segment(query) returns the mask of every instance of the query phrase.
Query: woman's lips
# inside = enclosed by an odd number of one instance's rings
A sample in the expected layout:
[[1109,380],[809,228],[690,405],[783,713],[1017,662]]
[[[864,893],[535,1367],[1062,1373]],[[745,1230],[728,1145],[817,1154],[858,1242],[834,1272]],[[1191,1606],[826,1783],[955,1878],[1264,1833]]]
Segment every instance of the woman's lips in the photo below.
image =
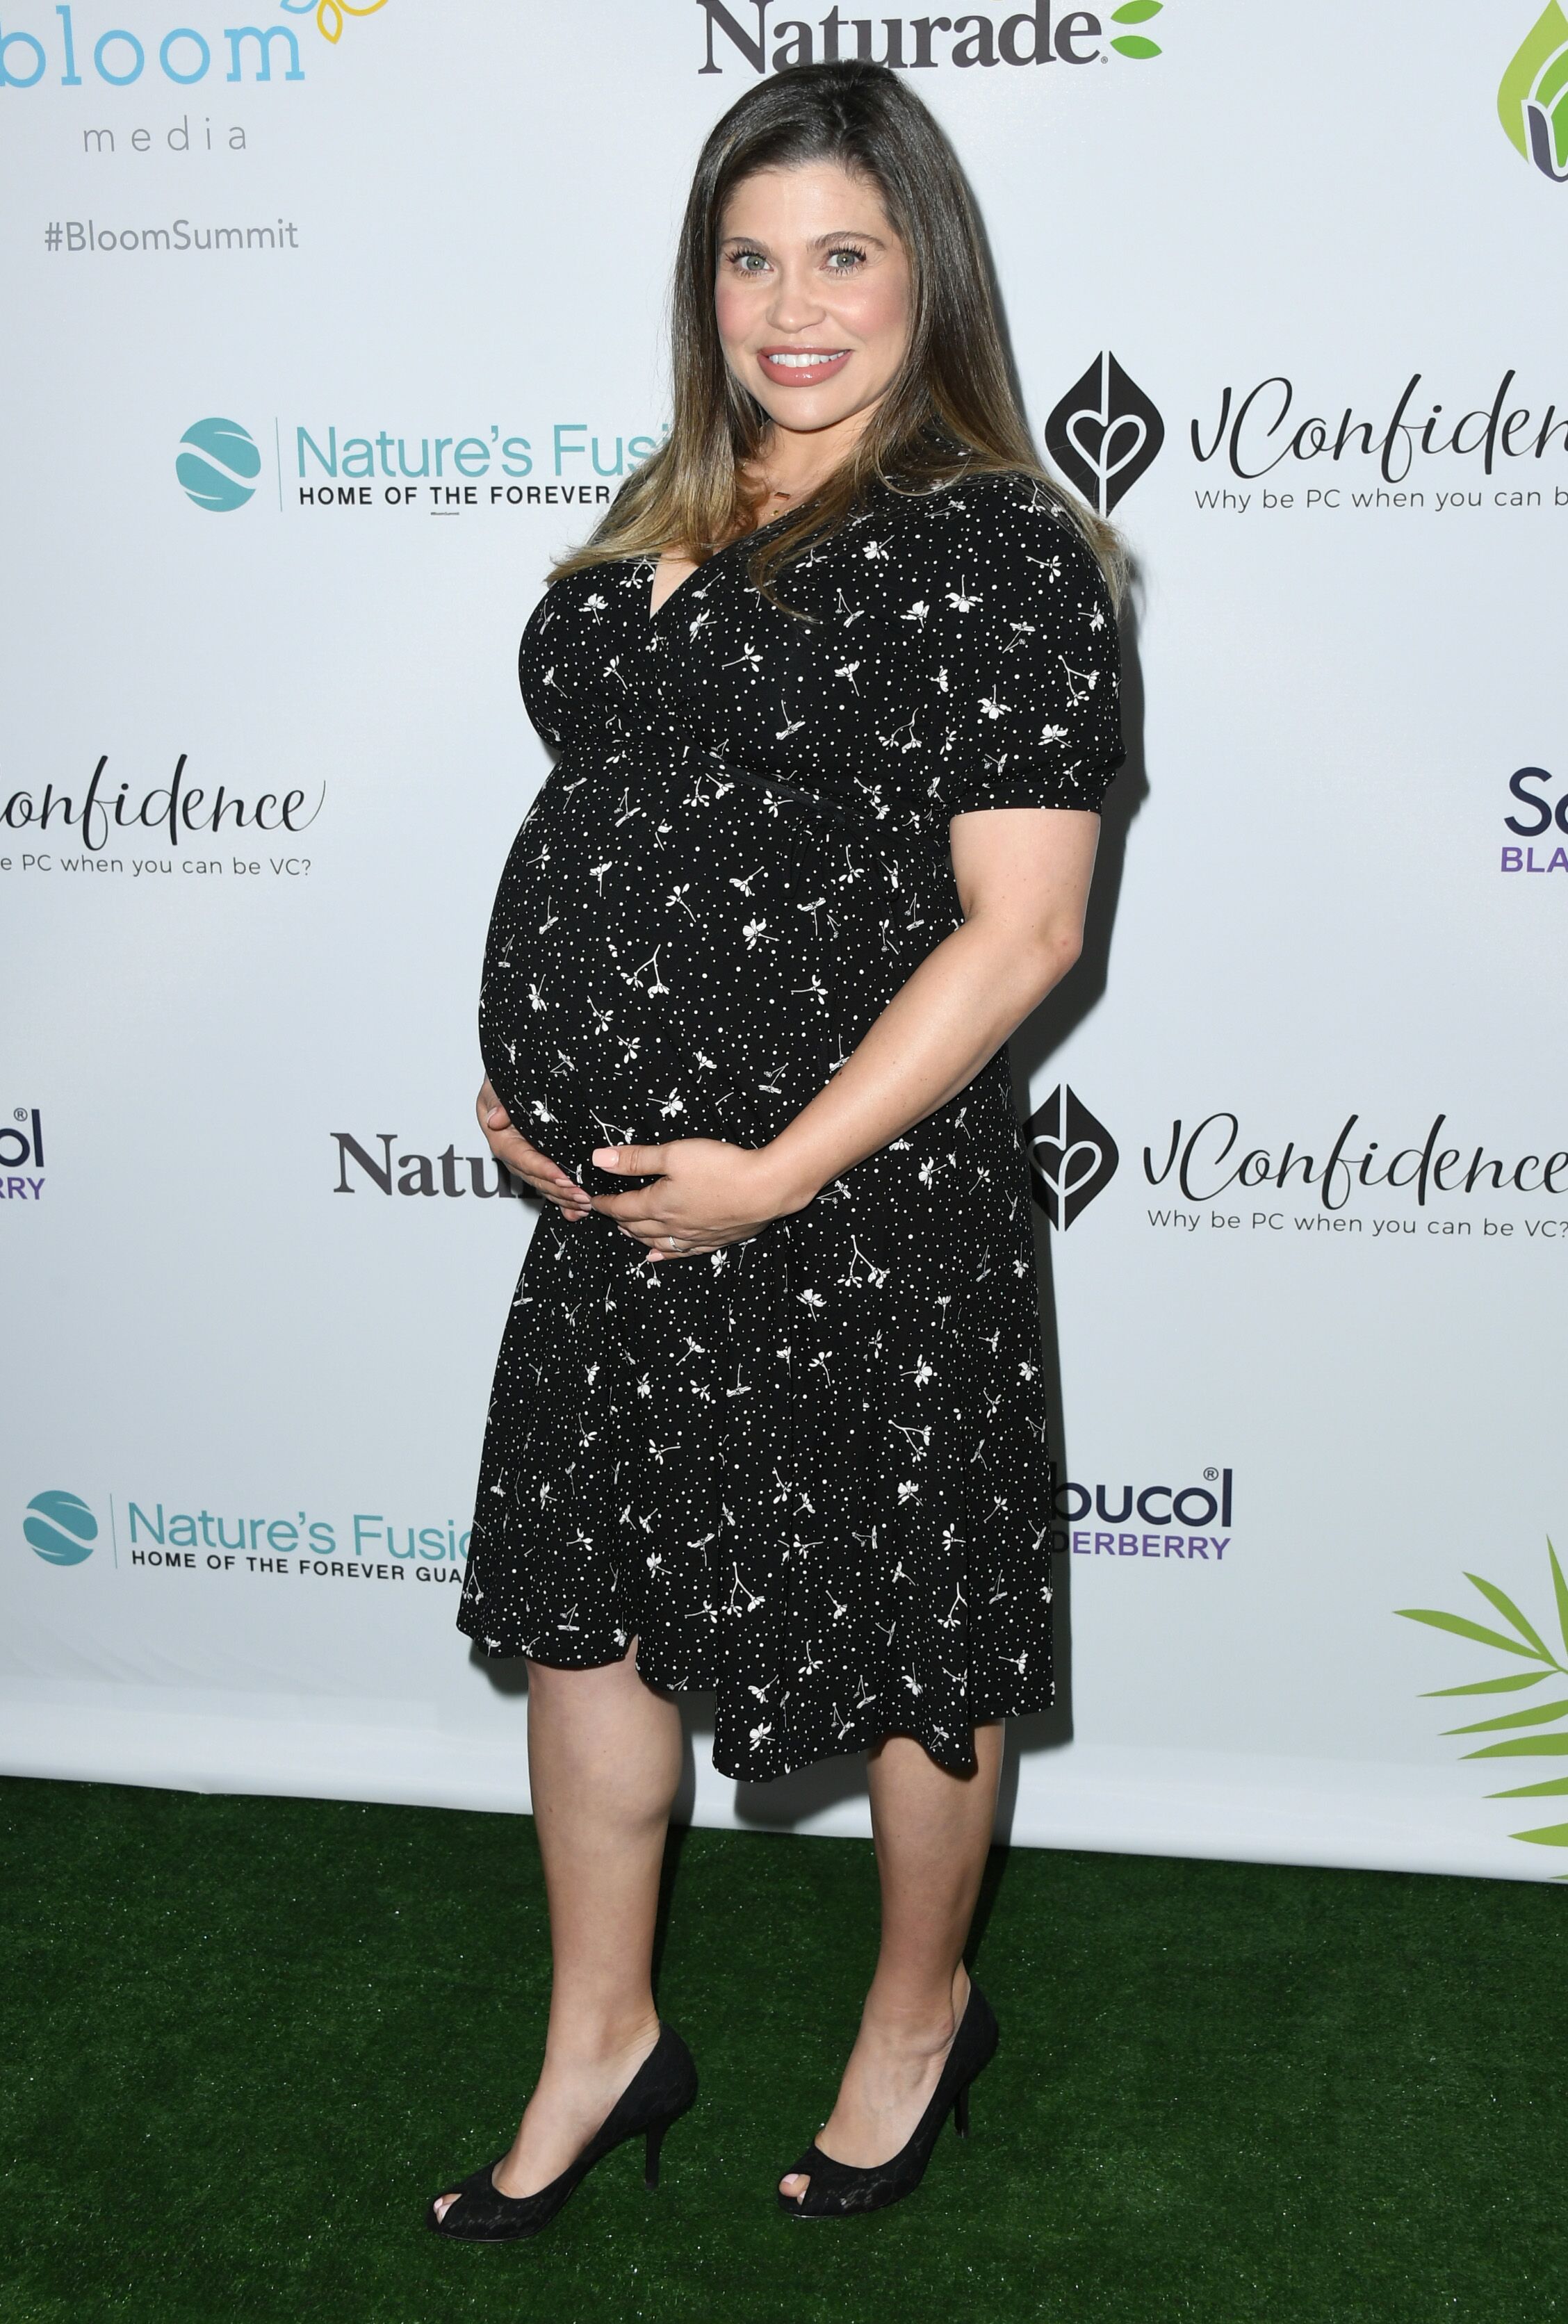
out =
[[781,347],[758,351],[757,360],[763,374],[770,382],[786,387],[814,385],[835,374],[849,360],[850,349],[800,349]]

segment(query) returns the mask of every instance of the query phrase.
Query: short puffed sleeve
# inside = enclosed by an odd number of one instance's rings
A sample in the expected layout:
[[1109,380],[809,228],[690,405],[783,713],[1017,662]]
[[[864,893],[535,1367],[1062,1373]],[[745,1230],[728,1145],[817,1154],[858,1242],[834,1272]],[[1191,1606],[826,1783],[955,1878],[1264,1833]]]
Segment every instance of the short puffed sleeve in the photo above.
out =
[[1101,567],[1085,540],[1042,486],[1023,475],[965,478],[946,489],[947,510],[931,506],[929,534],[934,561],[923,646],[935,659],[944,724],[938,796],[949,815],[988,809],[1033,807],[1098,810],[1110,780],[1126,757],[1121,724],[1119,641],[1114,610]]

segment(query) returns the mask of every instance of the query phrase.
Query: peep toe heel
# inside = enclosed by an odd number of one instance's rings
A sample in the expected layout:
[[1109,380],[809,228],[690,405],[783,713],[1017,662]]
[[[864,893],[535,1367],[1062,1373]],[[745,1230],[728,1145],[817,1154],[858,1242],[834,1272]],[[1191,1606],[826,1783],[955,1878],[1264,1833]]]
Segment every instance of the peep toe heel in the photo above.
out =
[[[502,2194],[493,2184],[493,2164],[485,2165],[432,2200],[425,2216],[432,2231],[453,2239],[484,2243],[507,2242],[532,2237],[549,2225],[589,2172],[614,2148],[641,2135],[644,2139],[644,2184],[650,2192],[658,2187],[662,2144],[670,2125],[689,2108],[697,2093],[696,2068],[686,2043],[672,2027],[661,2022],[659,2040],[595,2135],[558,2178],[530,2195],[514,2199]],[[448,2195],[455,2197],[442,2217],[437,2207]]]
[[994,2014],[978,1987],[972,1983],[964,2013],[955,2035],[935,2092],[908,2143],[889,2162],[869,2168],[854,2168],[826,2155],[813,2143],[792,2167],[794,2173],[809,2176],[810,2185],[798,2198],[778,2193],[779,2209],[789,2217],[822,2218],[858,2216],[884,2209],[913,2193],[922,2180],[944,2123],[951,2113],[957,2135],[968,2137],[971,2087],[995,2053],[1000,2034]]

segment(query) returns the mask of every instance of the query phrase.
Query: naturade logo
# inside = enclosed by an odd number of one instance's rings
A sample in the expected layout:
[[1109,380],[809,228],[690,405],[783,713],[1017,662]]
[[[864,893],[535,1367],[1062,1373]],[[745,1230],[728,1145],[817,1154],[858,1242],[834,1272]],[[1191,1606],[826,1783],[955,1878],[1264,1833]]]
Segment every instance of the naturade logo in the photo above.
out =
[[1114,55],[1139,62],[1160,56],[1161,44],[1142,29],[1162,14],[1167,0],[1124,0],[1103,16],[1093,10],[1042,0],[1024,10],[997,7],[952,17],[927,14],[846,18],[835,5],[814,24],[794,15],[770,21],[775,0],[696,0],[704,18],[703,74],[716,74],[739,62],[760,75],[805,64],[856,60],[885,64],[895,70],[1094,63]]
[[[0,31],[0,88],[26,89],[49,79],[61,87],[128,88],[156,73],[180,88],[191,87],[215,74],[228,82],[298,82],[307,78],[300,33],[289,23],[226,26],[210,41],[200,32],[182,23],[167,29],[98,25],[86,6],[78,16],[78,0],[57,0],[52,25],[41,12],[37,29],[12,27]],[[347,19],[378,14],[385,0],[277,0],[278,12],[290,18],[313,17],[317,30],[330,44],[339,42]]]
[[53,1489],[38,1494],[28,1503],[23,1526],[24,1539],[40,1557],[52,1564],[61,1566],[79,1563],[90,1556],[99,1531],[97,1520],[86,1502],[70,1491]]
[[1505,131],[1519,153],[1555,184],[1568,182],[1568,16],[1558,0],[1551,0],[1506,71],[1499,94],[1499,113]]

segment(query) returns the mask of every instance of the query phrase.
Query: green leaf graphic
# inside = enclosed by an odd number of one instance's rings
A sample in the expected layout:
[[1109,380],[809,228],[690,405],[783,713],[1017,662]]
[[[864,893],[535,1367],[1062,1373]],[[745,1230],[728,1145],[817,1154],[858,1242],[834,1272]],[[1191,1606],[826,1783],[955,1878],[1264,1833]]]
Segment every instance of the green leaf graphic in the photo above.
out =
[[1548,1551],[1553,1573],[1557,1611],[1565,1650],[1568,1651],[1568,1581],[1564,1577],[1552,1542],[1548,1538]]
[[1511,1756],[1568,1756],[1568,1733],[1520,1738],[1490,1745],[1462,1756],[1471,1759]]
[[1111,21],[1120,23],[1136,23],[1145,22],[1160,13],[1165,0],[1125,0],[1125,4],[1111,11]]
[[1538,158],[1532,151],[1530,126],[1532,107],[1543,120],[1557,170],[1568,170],[1568,108],[1558,105],[1568,81],[1568,18],[1558,0],[1551,0],[1506,71],[1499,92],[1499,114],[1503,128],[1519,153],[1526,159]]
[[1462,1618],[1430,1609],[1400,1609],[1396,1610],[1400,1617],[1418,1621],[1532,1660],[1540,1658],[1531,1650]]
[[1162,52],[1159,45],[1141,35],[1129,34],[1113,37],[1111,46],[1121,54],[1131,59],[1147,60],[1159,56]]
[[1560,1824],[1512,1834],[1515,1839],[1547,1846],[1568,1847],[1568,1824]]
[[1462,1735],[1491,1730],[1523,1728],[1545,1724],[1568,1712],[1568,1700],[1544,1705],[1538,1705],[1443,1731],[1446,1735]]
[[1553,1779],[1541,1783],[1501,1791],[1487,1795],[1492,1798],[1512,1798],[1568,1795],[1568,1777]]
[[1423,1699],[1512,1692],[1539,1684],[1555,1674],[1544,1670],[1539,1672],[1508,1674],[1499,1677],[1434,1690],[1425,1691]]
[[1544,1660],[1550,1661],[1554,1658],[1545,1642],[1508,1596],[1497,1586],[1472,1573],[1467,1573],[1466,1577]]

